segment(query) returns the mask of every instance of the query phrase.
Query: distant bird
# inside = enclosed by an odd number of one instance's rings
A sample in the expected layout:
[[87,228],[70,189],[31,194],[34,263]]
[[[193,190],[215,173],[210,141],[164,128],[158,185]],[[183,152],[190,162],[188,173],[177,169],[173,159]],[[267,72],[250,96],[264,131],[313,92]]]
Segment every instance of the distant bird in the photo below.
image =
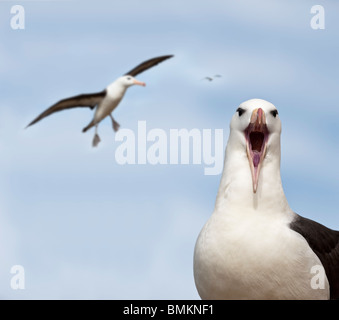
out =
[[217,74],[213,76],[214,77],[207,76],[202,79],[203,80],[213,81],[215,79],[213,78],[218,78],[223,77],[221,75]]
[[213,214],[202,229],[196,243],[194,255],[194,276],[197,289],[202,299],[339,299],[339,232],[330,229],[316,222],[298,215],[289,206],[281,183],[280,168],[281,150],[280,146],[281,124],[276,106],[266,101],[259,99],[252,99],[241,104],[231,120],[229,137],[226,149],[224,167]]
[[87,94],[82,94],[61,100],[53,105],[42,113],[27,126],[28,127],[36,123],[42,119],[56,112],[77,107],[88,107],[92,109],[96,108],[93,119],[83,130],[84,133],[95,125],[95,133],[92,144],[95,148],[101,140],[97,132],[98,126],[103,119],[108,116],[111,118],[114,131],[118,130],[120,126],[118,122],[116,122],[111,113],[119,104],[128,88],[133,85],[138,85],[145,86],[146,84],[134,78],[137,75],[143,72],[165,60],[173,57],[173,55],[166,55],[147,60],[117,79],[100,92]]

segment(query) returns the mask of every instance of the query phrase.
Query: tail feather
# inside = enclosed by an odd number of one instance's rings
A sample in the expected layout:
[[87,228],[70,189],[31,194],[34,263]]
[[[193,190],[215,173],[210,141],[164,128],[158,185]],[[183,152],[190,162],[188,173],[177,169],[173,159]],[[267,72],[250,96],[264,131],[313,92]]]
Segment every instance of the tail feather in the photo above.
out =
[[89,129],[94,126],[94,120],[93,120],[84,128],[83,128],[82,132],[84,133],[85,132]]

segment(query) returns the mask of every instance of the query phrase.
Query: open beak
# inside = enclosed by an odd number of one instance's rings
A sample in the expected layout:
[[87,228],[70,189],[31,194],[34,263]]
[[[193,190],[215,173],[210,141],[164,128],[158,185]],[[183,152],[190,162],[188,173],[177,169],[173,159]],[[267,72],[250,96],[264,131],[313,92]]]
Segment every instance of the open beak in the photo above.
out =
[[144,82],[139,81],[135,79],[133,83],[136,85],[146,86],[146,83]]
[[250,123],[246,129],[245,134],[247,146],[247,155],[249,160],[252,176],[253,188],[253,192],[256,193],[258,185],[260,171],[262,163],[266,153],[267,143],[269,134],[266,123],[266,117],[264,111],[260,108],[253,110],[251,117]]

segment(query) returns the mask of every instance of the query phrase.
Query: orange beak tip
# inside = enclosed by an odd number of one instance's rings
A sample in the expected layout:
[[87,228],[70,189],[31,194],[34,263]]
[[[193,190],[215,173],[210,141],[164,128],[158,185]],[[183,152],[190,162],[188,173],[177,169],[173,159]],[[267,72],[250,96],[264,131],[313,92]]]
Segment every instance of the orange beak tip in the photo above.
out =
[[144,82],[138,81],[140,80],[135,80],[134,83],[135,85],[146,86],[146,83]]

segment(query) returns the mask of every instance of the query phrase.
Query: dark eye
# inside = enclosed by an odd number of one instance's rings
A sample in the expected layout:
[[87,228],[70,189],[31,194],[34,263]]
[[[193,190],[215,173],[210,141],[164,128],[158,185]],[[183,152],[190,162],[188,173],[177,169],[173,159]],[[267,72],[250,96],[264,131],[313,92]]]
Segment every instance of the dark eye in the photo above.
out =
[[239,108],[235,111],[238,112],[239,116],[240,116],[244,113],[245,113],[246,110],[242,109],[243,108]]
[[273,110],[270,112],[273,117],[276,118],[277,114],[278,116],[278,111],[277,110]]
[[131,80],[131,77],[127,77],[127,80]]

